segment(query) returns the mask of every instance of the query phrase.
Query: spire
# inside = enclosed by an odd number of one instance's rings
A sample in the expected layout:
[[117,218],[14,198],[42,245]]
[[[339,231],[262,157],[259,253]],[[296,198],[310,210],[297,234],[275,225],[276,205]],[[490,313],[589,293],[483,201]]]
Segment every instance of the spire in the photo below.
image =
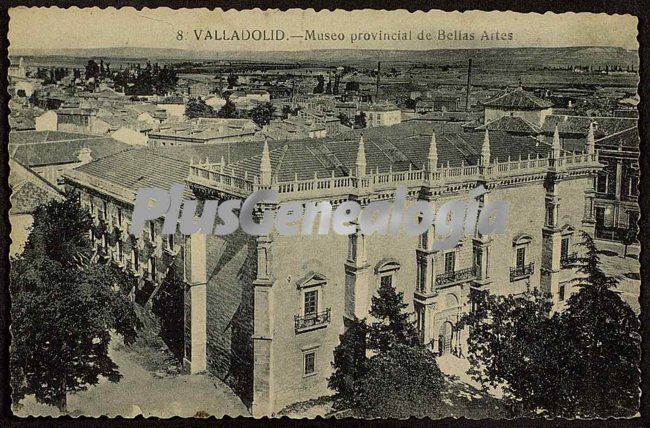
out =
[[480,165],[484,166],[488,166],[490,163],[490,146],[489,133],[487,129],[485,131],[483,145],[482,145],[480,161]]
[[265,185],[271,185],[271,172],[272,174],[270,156],[267,140],[265,138],[264,143],[263,150],[260,165],[260,184]]
[[363,134],[361,134],[359,142],[358,152],[357,155],[356,164],[357,176],[366,176],[366,169],[367,165],[365,152],[365,148]]
[[435,171],[437,168],[438,161],[437,144],[436,140],[435,131],[433,131],[430,143],[428,158],[427,166],[429,171]]
[[594,154],[595,152],[595,141],[594,130],[594,126],[593,122],[590,122],[589,127],[587,138],[587,153],[590,154]]
[[552,154],[554,159],[558,159],[560,156],[561,152],[561,148],[559,132],[558,126],[556,123],[553,137],[552,150]]

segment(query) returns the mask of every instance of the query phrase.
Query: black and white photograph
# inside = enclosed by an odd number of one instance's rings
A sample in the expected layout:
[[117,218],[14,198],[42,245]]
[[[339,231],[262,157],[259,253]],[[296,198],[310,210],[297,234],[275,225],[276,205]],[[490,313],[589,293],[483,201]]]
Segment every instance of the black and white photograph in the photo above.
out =
[[8,10],[8,159],[10,242],[9,258],[11,411],[17,418],[36,417],[276,418],[437,419],[599,419],[640,417],[641,382],[640,165],[639,103],[640,65],[636,15],[544,12],[268,9],[72,8],[15,6]]

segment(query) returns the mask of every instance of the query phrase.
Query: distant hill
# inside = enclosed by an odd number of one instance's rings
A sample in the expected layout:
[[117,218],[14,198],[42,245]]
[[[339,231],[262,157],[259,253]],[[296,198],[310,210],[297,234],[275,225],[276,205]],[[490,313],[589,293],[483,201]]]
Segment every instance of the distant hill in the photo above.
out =
[[538,47],[470,49],[412,50],[367,50],[345,49],[309,51],[195,51],[191,50],[127,47],[122,47],[91,49],[78,49],[74,48],[50,50],[40,49],[13,49],[9,48],[10,57],[65,57],[88,58],[171,60],[186,60],[190,61],[211,60],[265,62],[349,62],[383,61],[388,62],[443,63],[452,65],[456,63],[465,63],[468,58],[473,58],[477,63],[520,66],[546,64],[550,66],[589,65],[602,66],[614,64],[624,66],[633,65],[637,68],[639,60],[637,52],[618,47],[560,47],[542,48]]

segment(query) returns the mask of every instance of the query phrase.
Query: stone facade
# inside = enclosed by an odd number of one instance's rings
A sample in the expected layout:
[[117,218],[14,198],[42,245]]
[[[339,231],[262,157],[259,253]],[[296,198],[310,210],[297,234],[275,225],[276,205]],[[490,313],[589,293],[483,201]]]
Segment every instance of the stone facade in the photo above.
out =
[[[428,159],[423,169],[394,172],[367,171],[362,137],[357,156],[355,172],[349,176],[278,182],[274,179],[268,147],[265,143],[257,176],[228,174],[221,165],[191,164],[187,182],[197,200],[243,198],[255,190],[269,188],[279,191],[280,202],[329,200],[334,207],[347,200],[357,200],[362,206],[377,200],[393,200],[397,185],[408,188],[406,207],[418,200],[427,200],[434,209],[451,200],[473,201],[470,192],[481,184],[488,192],[476,200],[478,212],[490,201],[506,200],[509,207],[507,234],[483,236],[470,221],[468,235],[452,250],[432,250],[435,228],[418,237],[401,234],[365,236],[359,232],[348,236],[334,234],[291,236],[271,235],[255,237],[239,232],[225,236],[175,236],[172,252],[183,262],[185,283],[185,363],[191,373],[207,370],[230,383],[256,416],[272,415],[292,403],[331,394],[327,386],[334,349],[349,317],[368,318],[371,301],[381,281],[389,281],[403,294],[420,332],[421,340],[437,353],[464,353],[466,332],[454,330],[460,316],[472,310],[471,293],[484,290],[500,294],[518,294],[535,287],[550,292],[558,309],[571,291],[565,281],[574,274],[571,263],[580,230],[593,233],[593,177],[601,167],[592,145],[580,154],[562,153],[556,136],[549,156],[491,162],[489,136],[486,132],[478,165],[438,166],[435,134],[432,138]],[[100,218],[114,218],[120,205],[127,226],[135,193],[71,171],[67,183],[88,195],[81,199]],[[160,221],[146,226],[142,238],[120,234],[126,253],[133,248],[141,248],[135,257],[165,255]],[[159,260],[154,275],[127,259],[132,270],[159,283],[166,265]],[[117,243],[108,243],[108,254],[115,254]],[[277,205],[264,205],[260,209],[277,209]]]

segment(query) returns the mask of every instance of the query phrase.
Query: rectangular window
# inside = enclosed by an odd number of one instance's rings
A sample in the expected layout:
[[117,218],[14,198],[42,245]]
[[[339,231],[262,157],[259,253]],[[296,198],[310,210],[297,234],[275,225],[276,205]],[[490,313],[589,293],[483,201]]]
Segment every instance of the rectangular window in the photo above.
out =
[[307,317],[316,315],[318,311],[318,293],[317,289],[312,291],[305,292],[304,297],[304,316]]
[[526,250],[523,246],[522,248],[518,248],[516,252],[516,265],[518,268],[522,268],[525,264],[525,254]]
[[303,370],[304,375],[310,375],[315,373],[315,353],[313,350],[312,352],[308,352],[304,354],[304,372]]
[[425,260],[421,260],[419,264],[418,265],[418,290],[422,292],[425,291],[425,287],[427,270],[427,263]]
[[560,285],[559,288],[559,301],[564,301],[565,297],[565,285]]
[[607,177],[606,173],[599,173],[597,176],[596,180],[597,182],[596,187],[596,191],[600,193],[606,193],[607,191]]
[[554,226],[554,211],[552,206],[548,206],[546,212],[546,224],[550,226]]
[[569,238],[567,237],[568,238],[563,238],[561,242],[561,259],[565,259],[568,257],[569,249]]
[[445,273],[453,273],[455,269],[455,252],[452,251],[445,254]]
[[427,249],[428,233],[428,231],[426,231],[420,235],[420,248],[425,249]]
[[385,275],[380,278],[380,285],[383,286],[392,286],[392,275]]

